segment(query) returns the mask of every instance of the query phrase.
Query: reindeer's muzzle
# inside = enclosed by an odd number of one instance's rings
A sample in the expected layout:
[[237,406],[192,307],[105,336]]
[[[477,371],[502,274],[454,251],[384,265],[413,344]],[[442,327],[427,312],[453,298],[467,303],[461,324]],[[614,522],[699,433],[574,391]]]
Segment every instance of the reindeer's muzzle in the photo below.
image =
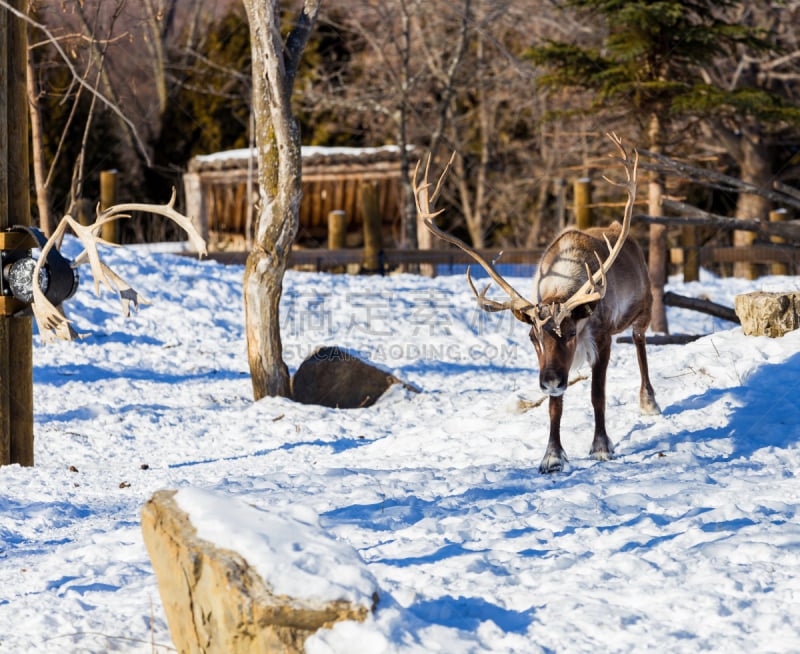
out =
[[540,387],[543,393],[552,396],[559,396],[563,394],[567,388],[568,382],[567,375],[550,368],[548,368],[541,371],[540,376]]

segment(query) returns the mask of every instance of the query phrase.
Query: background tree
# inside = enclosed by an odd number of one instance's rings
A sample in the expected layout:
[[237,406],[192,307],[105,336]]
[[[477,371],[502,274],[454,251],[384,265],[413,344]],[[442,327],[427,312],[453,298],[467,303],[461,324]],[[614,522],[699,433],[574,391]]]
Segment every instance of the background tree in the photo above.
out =
[[[44,172],[45,193],[37,182],[37,193],[43,204],[47,195],[47,204],[41,213],[45,218],[51,203],[58,213],[67,210],[75,190],[92,205],[97,201],[99,171],[110,168],[120,169],[119,197],[126,200],[134,198],[163,202],[178,184],[185,162],[158,149],[166,107],[175,108],[175,97],[183,85],[187,53],[195,52],[210,32],[208,28],[225,4],[207,0],[188,2],[181,0],[148,0],[143,4],[94,0],[65,0],[57,3],[46,0],[35,1],[30,14],[36,24],[31,27],[31,89],[31,112],[41,117],[41,137],[32,144]],[[123,241],[163,238],[165,221],[152,228],[142,229],[142,221],[130,221],[122,235]],[[182,128],[192,124],[193,114],[184,113]],[[74,163],[83,161],[76,174],[70,173]],[[104,99],[92,104],[92,97]]]
[[[385,3],[363,2],[348,3],[334,2],[325,5],[320,20],[323,30],[328,28],[330,42],[338,36],[337,65],[330,65],[330,55],[314,69],[300,99],[308,121],[320,115],[320,108],[337,120],[326,120],[326,137],[347,138],[354,144],[394,143],[417,146],[406,167],[428,150],[441,161],[446,161],[454,149],[459,154],[445,200],[456,208],[450,228],[460,232],[476,246],[497,240],[515,246],[528,242],[534,216],[545,210],[551,173],[540,172],[540,134],[536,127],[542,107],[536,96],[533,69],[522,55],[533,34],[546,31],[553,11],[543,2],[536,13],[519,0],[470,0],[411,3],[398,0]],[[409,185],[403,238],[410,247],[415,214]]]
[[[769,189],[776,179],[785,182],[798,179],[798,166],[793,162],[800,142],[800,48],[796,26],[798,3],[769,3],[750,1],[739,3],[730,9],[729,19],[763,36],[764,47],[754,48],[745,43],[736,48],[727,58],[702,67],[701,72],[704,85],[698,85],[696,95],[684,104],[687,112],[700,110],[705,144],[733,161],[736,175],[743,181],[759,188]],[[741,192],[736,198],[735,217],[744,220],[766,220],[772,207],[770,201],[762,195]],[[756,274],[756,265],[738,261],[734,266],[734,275],[753,278]],[[734,245],[749,246],[754,236],[752,232],[734,231]]]
[[[607,30],[601,43],[589,46],[560,41],[531,49],[532,59],[549,70],[543,81],[551,86],[589,88],[594,94],[593,109],[604,108],[611,114],[622,111],[638,123],[640,137],[654,153],[666,153],[674,129],[688,113],[696,115],[702,110],[696,101],[699,86],[705,86],[697,75],[699,67],[710,65],[716,58],[733,53],[738,46],[763,47],[765,43],[755,31],[731,21],[724,13],[737,3],[728,0],[680,2],[645,0],[568,0],[567,6],[604,24]],[[649,266],[654,301],[651,327],[655,332],[668,332],[668,325],[663,300],[667,269],[666,226],[652,225],[650,231]],[[648,186],[648,214],[661,215],[663,180],[652,174]]]
[[[209,25],[205,37],[190,47],[193,37],[186,35],[169,52],[167,67],[170,79],[179,80],[170,85],[171,92],[163,117],[160,134],[153,142],[155,166],[161,169],[172,169],[172,177],[194,156],[216,152],[226,149],[246,147],[249,140],[249,128],[252,78],[250,54],[250,34],[243,4],[231,4],[227,12]],[[191,24],[185,29],[195,29]]]
[[256,223],[254,246],[247,259],[244,277],[244,299],[248,357],[255,400],[268,396],[289,396],[290,380],[287,367],[283,360],[280,331],[279,310],[283,279],[290,250],[298,229],[301,194],[301,144],[299,128],[293,111],[291,98],[299,61],[315,24],[319,8],[319,0],[305,0],[286,38],[282,37],[280,0],[243,0],[250,26],[253,82],[253,108],[255,123],[260,201]]

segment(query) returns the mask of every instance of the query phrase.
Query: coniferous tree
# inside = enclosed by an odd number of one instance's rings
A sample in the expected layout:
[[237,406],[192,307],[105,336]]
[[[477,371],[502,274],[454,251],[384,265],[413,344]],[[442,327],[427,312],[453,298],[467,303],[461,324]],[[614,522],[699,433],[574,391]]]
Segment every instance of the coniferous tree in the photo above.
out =
[[[662,154],[669,133],[676,120],[690,116],[710,117],[722,107],[735,102],[735,96],[720,88],[712,89],[698,72],[716,59],[733,54],[739,47],[762,51],[770,46],[765,36],[750,27],[726,20],[726,13],[739,4],[728,0],[678,2],[654,0],[568,0],[569,7],[592,18],[599,18],[608,30],[600,46],[590,47],[571,43],[553,42],[530,50],[530,57],[547,71],[542,82],[553,87],[577,87],[594,92],[594,101],[589,110],[605,109],[625,112],[637,121],[651,151]],[[654,298],[652,327],[654,331],[667,332],[668,328],[663,300],[667,257],[666,227],[659,225],[651,225],[649,263]],[[649,214],[659,215],[663,183],[656,175],[650,177],[648,192]]]

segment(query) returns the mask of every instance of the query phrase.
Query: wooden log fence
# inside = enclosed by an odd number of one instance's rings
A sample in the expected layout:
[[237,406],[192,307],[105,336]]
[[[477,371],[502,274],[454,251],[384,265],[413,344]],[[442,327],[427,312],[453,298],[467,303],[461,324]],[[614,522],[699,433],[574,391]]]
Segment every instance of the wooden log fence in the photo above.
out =
[[[331,250],[321,249],[294,249],[289,258],[289,268],[321,272],[328,272],[345,267],[360,273],[387,273],[402,266],[415,265],[446,266],[452,267],[474,264],[474,260],[459,250],[451,249],[412,250],[408,249],[384,249],[369,258],[364,248],[352,248]],[[744,261],[765,265],[782,264],[792,275],[800,271],[800,248],[789,245],[769,244],[757,244],[746,248],[731,246],[704,246],[694,250],[700,265],[706,267],[716,264]],[[537,265],[544,248],[504,250],[500,264]],[[227,264],[243,264],[248,253],[241,251],[217,251],[209,253],[208,257]],[[671,252],[673,264],[684,265],[684,248],[673,248]],[[490,261],[498,254],[496,249],[479,250]],[[377,265],[364,265],[366,260],[377,261]]]
[[[290,255],[288,264],[290,268],[320,272],[325,272],[347,266],[352,266],[366,273],[387,273],[399,267],[415,264],[425,264],[450,267],[472,265],[476,262],[468,255],[458,249],[440,249],[418,250],[391,248],[382,250],[377,255],[379,265],[377,269],[367,269],[363,266],[365,259],[365,250],[361,248],[352,248],[332,250],[321,249],[293,249]],[[544,248],[504,250],[496,265],[534,265],[538,263]],[[238,251],[215,251],[208,254],[208,258],[227,264],[241,265],[245,263],[248,252]],[[496,249],[477,250],[488,260],[492,260],[499,254]]]

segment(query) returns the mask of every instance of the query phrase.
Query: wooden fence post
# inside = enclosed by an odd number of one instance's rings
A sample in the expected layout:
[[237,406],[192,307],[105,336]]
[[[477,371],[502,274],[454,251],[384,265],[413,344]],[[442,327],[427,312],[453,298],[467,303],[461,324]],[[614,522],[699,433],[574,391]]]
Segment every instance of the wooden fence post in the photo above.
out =
[[[0,80],[0,229],[4,230],[13,225],[30,225],[27,88],[26,84],[27,36],[25,23],[4,9],[0,9],[0,64],[3,68]],[[24,466],[34,465],[33,428],[32,321],[29,317],[0,316],[0,464],[17,463]],[[25,0],[10,0],[10,6],[21,12],[27,12]]]
[[183,175],[185,205],[186,207],[186,214],[191,220],[194,227],[200,234],[203,239],[209,246],[216,245],[216,243],[211,244],[209,237],[209,221],[208,206],[206,192],[202,184],[201,174],[197,172],[188,172]]
[[[787,264],[782,262],[773,262],[770,267],[771,274],[776,275],[789,275],[789,270]],[[778,209],[780,210],[771,211],[769,215],[770,222],[780,222],[788,219],[788,213],[786,209]],[[772,243],[781,244],[786,242],[784,238],[773,236],[769,239]]]
[[579,178],[574,183],[574,211],[577,229],[586,229],[591,226],[591,181],[587,178]]
[[[340,250],[346,247],[347,218],[344,210],[332,210],[328,216],[328,250]],[[342,267],[338,266],[331,268],[330,272],[336,272],[340,273],[346,271],[346,266]]]
[[[117,170],[106,170],[100,172],[100,207],[102,211],[116,204],[117,188]],[[102,226],[102,238],[106,241],[113,243],[119,243],[118,229],[119,225],[118,221],[113,221]]]
[[361,204],[363,219],[364,241],[364,250],[363,269],[367,272],[383,272],[380,254],[383,247],[382,240],[382,216],[379,205],[379,190],[376,182],[365,182],[361,188]]
[[563,230],[566,226],[566,184],[564,178],[556,178],[553,183],[554,189],[554,193],[556,197],[556,213],[557,217],[558,231]]
[[699,249],[697,239],[697,227],[693,225],[682,226],[681,237],[683,252],[683,276],[684,282],[695,281],[699,281]]

